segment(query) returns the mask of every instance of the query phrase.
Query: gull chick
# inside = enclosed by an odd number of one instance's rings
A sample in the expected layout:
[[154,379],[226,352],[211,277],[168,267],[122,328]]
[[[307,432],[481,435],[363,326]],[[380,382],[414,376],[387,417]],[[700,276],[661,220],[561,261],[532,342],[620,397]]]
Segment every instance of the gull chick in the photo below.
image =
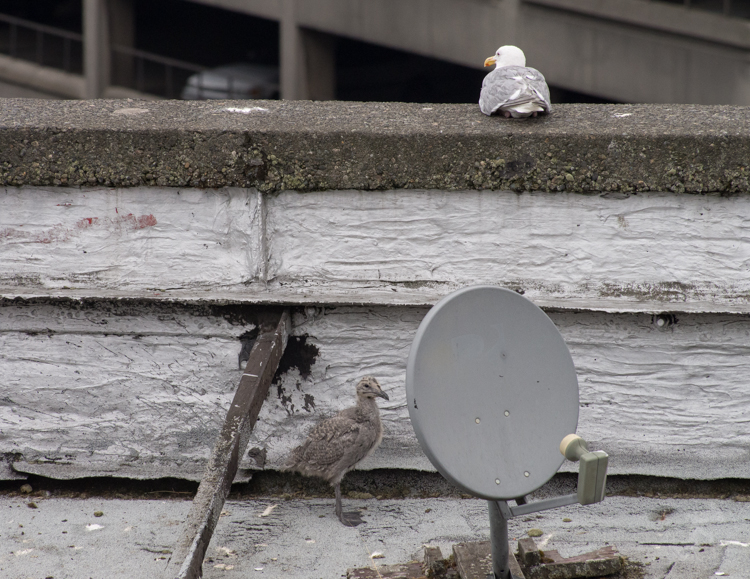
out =
[[374,377],[366,376],[361,379],[356,387],[357,402],[355,406],[345,409],[334,416],[320,422],[314,427],[305,441],[290,452],[283,470],[294,471],[306,476],[312,476],[324,479],[335,488],[335,512],[340,521],[346,526],[355,526],[363,522],[358,512],[342,513],[340,482],[345,474],[377,448],[382,438],[382,429],[378,407],[374,398],[379,397],[390,400]]
[[534,116],[541,112],[551,113],[550,93],[544,77],[537,69],[525,67],[526,61],[523,51],[515,46],[507,45],[499,48],[494,55],[485,60],[484,67],[495,64],[496,68],[483,79],[479,102],[481,111],[486,115],[499,114],[508,117],[519,118]]

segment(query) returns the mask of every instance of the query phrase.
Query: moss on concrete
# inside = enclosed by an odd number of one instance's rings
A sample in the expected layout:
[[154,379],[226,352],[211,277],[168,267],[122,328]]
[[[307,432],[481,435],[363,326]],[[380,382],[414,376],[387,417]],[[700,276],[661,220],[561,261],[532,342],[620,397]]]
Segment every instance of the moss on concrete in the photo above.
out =
[[744,193],[750,191],[750,107],[674,105],[559,105],[552,116],[536,119],[512,120],[483,116],[476,105],[278,101],[216,101],[200,102],[107,100],[87,101],[49,101],[5,99],[0,110],[0,184],[7,186],[93,186],[256,187],[263,191],[348,189],[379,190],[399,188],[537,190],[623,195],[652,190],[694,193]]

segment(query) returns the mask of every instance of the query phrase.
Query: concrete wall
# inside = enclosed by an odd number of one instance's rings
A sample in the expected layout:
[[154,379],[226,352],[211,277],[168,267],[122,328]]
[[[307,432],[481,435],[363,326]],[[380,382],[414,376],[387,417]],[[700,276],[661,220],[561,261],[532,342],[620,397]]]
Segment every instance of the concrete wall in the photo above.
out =
[[[200,3],[280,21],[283,29],[310,29],[395,48],[479,69],[486,58],[502,44],[516,44],[526,52],[528,64],[542,71],[550,83],[560,87],[618,101],[664,103],[725,104],[750,105],[750,21],[659,2],[644,0],[417,0],[406,2],[393,0],[192,0]],[[286,59],[282,51],[282,74],[305,76],[305,62],[289,51]],[[298,85],[282,87],[282,98],[310,98]]]
[[[284,99],[330,100],[335,94],[335,51],[331,36],[347,37],[481,69],[485,58],[503,44],[518,44],[526,53],[529,65],[542,71],[551,85],[608,99],[630,102],[750,105],[750,20],[649,0],[413,0],[191,0],[202,4],[278,21],[280,26],[281,93]],[[43,68],[43,74],[0,61],[0,78],[11,83],[69,98],[145,96],[113,85],[124,84],[133,73],[131,59],[116,59],[114,71],[110,71],[109,42],[130,46],[134,41],[134,10],[132,0],[84,0],[85,77]],[[51,89],[47,77],[55,83]]]
[[581,396],[579,433],[611,454],[611,472],[703,479],[748,476],[750,389],[750,225],[748,108],[563,105],[550,117],[520,121],[484,117],[475,106],[282,102],[211,102],[75,101],[49,103],[9,100],[0,112],[0,441],[8,477],[30,472],[66,478],[86,475],[199,477],[239,378],[238,354],[262,311],[277,306],[293,306],[294,336],[284,370],[264,406],[240,477],[259,467],[276,468],[314,421],[350,404],[357,377],[376,374],[391,398],[382,407],[386,433],[382,447],[363,467],[430,469],[409,424],[403,385],[406,360],[416,329],[432,303],[456,288],[481,282],[511,287],[545,308],[566,339],[578,371]]

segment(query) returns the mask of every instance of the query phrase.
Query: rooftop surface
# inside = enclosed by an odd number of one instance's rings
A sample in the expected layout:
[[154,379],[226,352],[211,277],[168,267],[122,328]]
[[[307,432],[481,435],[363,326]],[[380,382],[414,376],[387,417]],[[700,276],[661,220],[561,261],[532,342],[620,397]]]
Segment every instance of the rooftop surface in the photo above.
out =
[[[334,516],[332,499],[285,500],[276,498],[227,501],[204,564],[205,579],[265,578],[334,579],[345,577],[348,568],[388,565],[422,558],[424,544],[439,546],[446,557],[457,542],[488,539],[489,527],[486,503],[482,500],[450,498],[379,500],[344,499],[344,508],[360,507],[366,523],[355,528],[345,528]],[[146,500],[50,498],[6,495],[0,497],[0,575],[10,579],[43,578],[66,579],[159,577],[190,506],[189,500]],[[586,552],[611,544],[632,562],[640,562],[644,578],[693,579],[716,576],[745,577],[750,566],[750,544],[747,531],[750,518],[750,502],[722,499],[682,499],[615,496],[596,505],[564,507],[510,520],[510,539],[522,538],[532,528],[542,529],[543,535],[535,540],[541,549],[558,549],[564,557]]]

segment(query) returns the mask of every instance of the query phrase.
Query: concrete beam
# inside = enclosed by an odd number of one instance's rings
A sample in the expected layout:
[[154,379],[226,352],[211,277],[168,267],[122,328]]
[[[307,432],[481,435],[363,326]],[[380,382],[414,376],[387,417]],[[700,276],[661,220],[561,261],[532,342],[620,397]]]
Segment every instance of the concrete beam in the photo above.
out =
[[733,18],[699,9],[692,9],[682,5],[675,6],[666,3],[647,0],[523,0],[528,3],[600,18],[639,26],[648,29],[658,30],[745,49],[750,49],[750,20],[739,18]]
[[[109,16],[109,27],[110,41],[113,46],[135,47],[135,11],[134,0],[108,0]],[[111,66],[111,84],[124,87],[132,87],[135,70],[135,64],[132,56],[113,51]]]
[[302,29],[302,40],[305,62],[306,97],[311,100],[334,100],[336,96],[336,73],[335,50],[335,37],[327,34],[308,29]]
[[106,0],[84,0],[83,9],[84,57],[85,98],[92,99],[101,97],[105,89],[110,83],[110,48],[108,4]]
[[[72,73],[67,73],[61,70],[0,54],[0,81],[5,81],[12,86],[7,89],[0,89],[6,98],[12,97],[21,98],[58,98],[81,99],[85,98],[86,84],[85,77]],[[108,86],[103,89],[101,96],[108,99],[123,99],[160,100],[161,97],[120,86]],[[20,94],[6,94],[10,91],[20,91]]]
[[297,22],[300,5],[296,0],[284,0],[281,5],[283,9],[280,22],[280,64],[281,98],[285,100],[333,100],[335,96],[335,39],[329,35],[300,27]]
[[750,70],[747,50],[668,33],[652,28],[625,26],[613,20],[585,17],[570,11],[552,10],[538,5],[524,4],[522,9],[526,41],[530,47],[526,51],[528,64],[543,71],[549,83],[565,88],[603,97],[629,102],[726,104],[750,104]]
[[285,100],[334,100],[336,95],[335,56],[334,52],[335,40],[329,35],[298,27],[292,18],[281,21],[280,59],[281,98]]
[[302,33],[296,19],[296,0],[285,0],[281,1],[282,11],[280,22],[280,95],[283,100],[296,100],[307,99],[307,93],[304,78],[306,72],[305,61],[302,43]]
[[24,98],[47,99],[57,99],[61,98],[60,96],[18,84],[17,82],[7,82],[3,80],[0,80],[0,98]]

